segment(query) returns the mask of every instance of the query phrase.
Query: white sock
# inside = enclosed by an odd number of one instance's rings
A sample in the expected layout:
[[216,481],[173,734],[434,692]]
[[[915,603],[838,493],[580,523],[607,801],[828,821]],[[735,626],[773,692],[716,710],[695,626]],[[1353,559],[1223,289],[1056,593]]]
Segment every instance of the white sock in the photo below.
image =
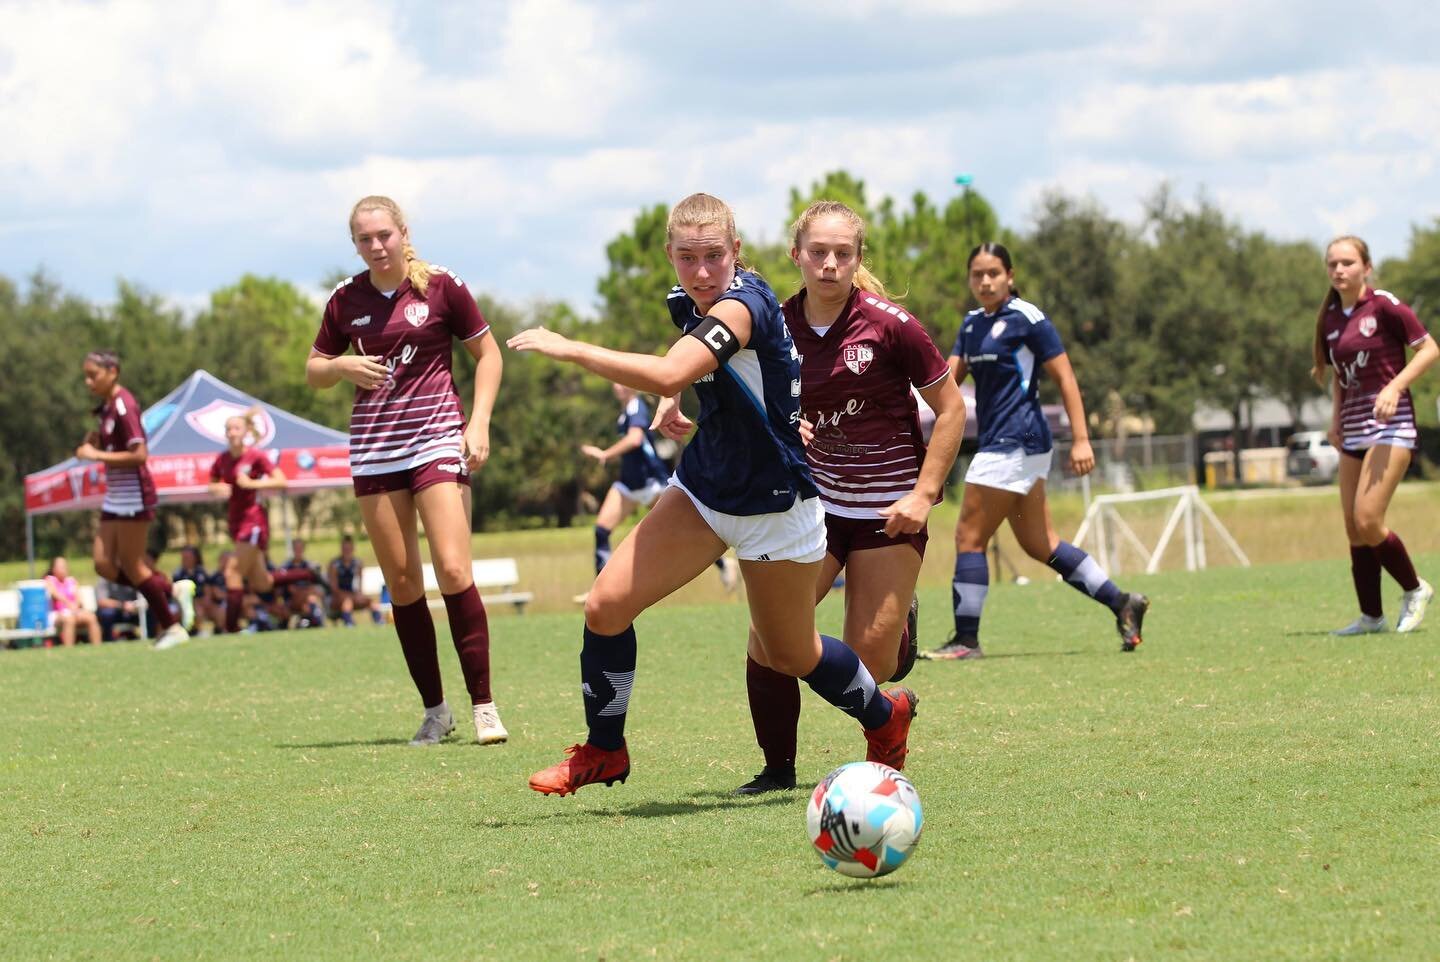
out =
[[442,700],[437,706],[425,709],[425,717],[440,717],[450,714],[450,709],[446,701]]

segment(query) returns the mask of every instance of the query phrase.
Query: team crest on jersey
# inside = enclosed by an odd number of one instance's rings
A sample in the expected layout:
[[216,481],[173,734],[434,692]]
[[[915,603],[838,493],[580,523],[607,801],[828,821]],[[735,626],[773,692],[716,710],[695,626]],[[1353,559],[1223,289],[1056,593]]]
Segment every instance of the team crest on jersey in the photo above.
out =
[[411,303],[404,308],[404,318],[413,326],[418,327],[422,325],[428,317],[428,305],[421,303]]
[[1377,329],[1377,324],[1376,319],[1372,316],[1367,316],[1360,319],[1358,325],[1359,334],[1364,337],[1370,337],[1374,335]]
[[990,330],[990,338],[997,339],[1003,334],[1006,329],[1007,325],[1004,320],[995,321]]
[[845,346],[843,353],[843,359],[846,366],[856,375],[863,374],[870,365],[873,359],[873,346],[867,343]]

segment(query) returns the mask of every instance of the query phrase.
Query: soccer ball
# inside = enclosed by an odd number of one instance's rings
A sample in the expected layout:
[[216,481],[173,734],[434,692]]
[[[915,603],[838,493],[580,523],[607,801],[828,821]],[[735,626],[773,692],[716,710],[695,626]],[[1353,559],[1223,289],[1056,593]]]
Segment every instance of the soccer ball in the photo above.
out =
[[872,762],[854,762],[842,766],[829,773],[813,790],[807,810],[807,826],[810,839],[822,861],[831,868],[848,876],[866,878],[888,874],[903,865],[920,840],[923,818],[917,789],[902,773],[886,765]]

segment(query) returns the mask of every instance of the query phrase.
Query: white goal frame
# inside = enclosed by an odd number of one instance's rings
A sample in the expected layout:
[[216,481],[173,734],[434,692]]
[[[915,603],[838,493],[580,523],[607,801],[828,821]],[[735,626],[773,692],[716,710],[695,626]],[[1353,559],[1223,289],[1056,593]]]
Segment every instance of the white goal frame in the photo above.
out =
[[[1145,561],[1145,573],[1155,573],[1172,538],[1179,528],[1184,538],[1186,570],[1193,571],[1207,568],[1207,554],[1204,529],[1206,522],[1241,566],[1249,567],[1251,563],[1239,545],[1201,497],[1197,485],[1188,485],[1143,492],[1098,495],[1091,502],[1072,542],[1079,548],[1093,532],[1095,542],[1094,553],[1108,572],[1115,575],[1121,570],[1119,549],[1123,543],[1135,550]],[[1125,503],[1176,499],[1154,550],[1146,547],[1117,509]]]

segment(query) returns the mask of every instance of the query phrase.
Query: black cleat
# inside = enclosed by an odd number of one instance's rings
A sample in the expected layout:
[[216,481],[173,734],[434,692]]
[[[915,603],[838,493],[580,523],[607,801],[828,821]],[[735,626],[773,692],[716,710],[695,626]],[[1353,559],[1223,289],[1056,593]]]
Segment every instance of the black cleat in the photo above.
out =
[[1116,618],[1116,627],[1122,641],[1122,652],[1134,651],[1142,642],[1142,628],[1144,617],[1150,604],[1149,598],[1140,593],[1127,593],[1121,609]]
[[905,678],[912,670],[919,653],[918,638],[918,596],[912,596],[906,620],[908,643],[905,645],[903,637],[896,670],[889,680],[891,682],[898,682]]
[[750,781],[733,790],[732,795],[743,796],[762,794],[773,791],[792,790],[796,788],[796,774],[793,766],[785,768],[773,768],[767,765]]
[[977,639],[973,637],[960,638],[956,636],[952,636],[945,645],[931,651],[923,653],[920,657],[930,660],[960,660],[981,658],[983,654]]

